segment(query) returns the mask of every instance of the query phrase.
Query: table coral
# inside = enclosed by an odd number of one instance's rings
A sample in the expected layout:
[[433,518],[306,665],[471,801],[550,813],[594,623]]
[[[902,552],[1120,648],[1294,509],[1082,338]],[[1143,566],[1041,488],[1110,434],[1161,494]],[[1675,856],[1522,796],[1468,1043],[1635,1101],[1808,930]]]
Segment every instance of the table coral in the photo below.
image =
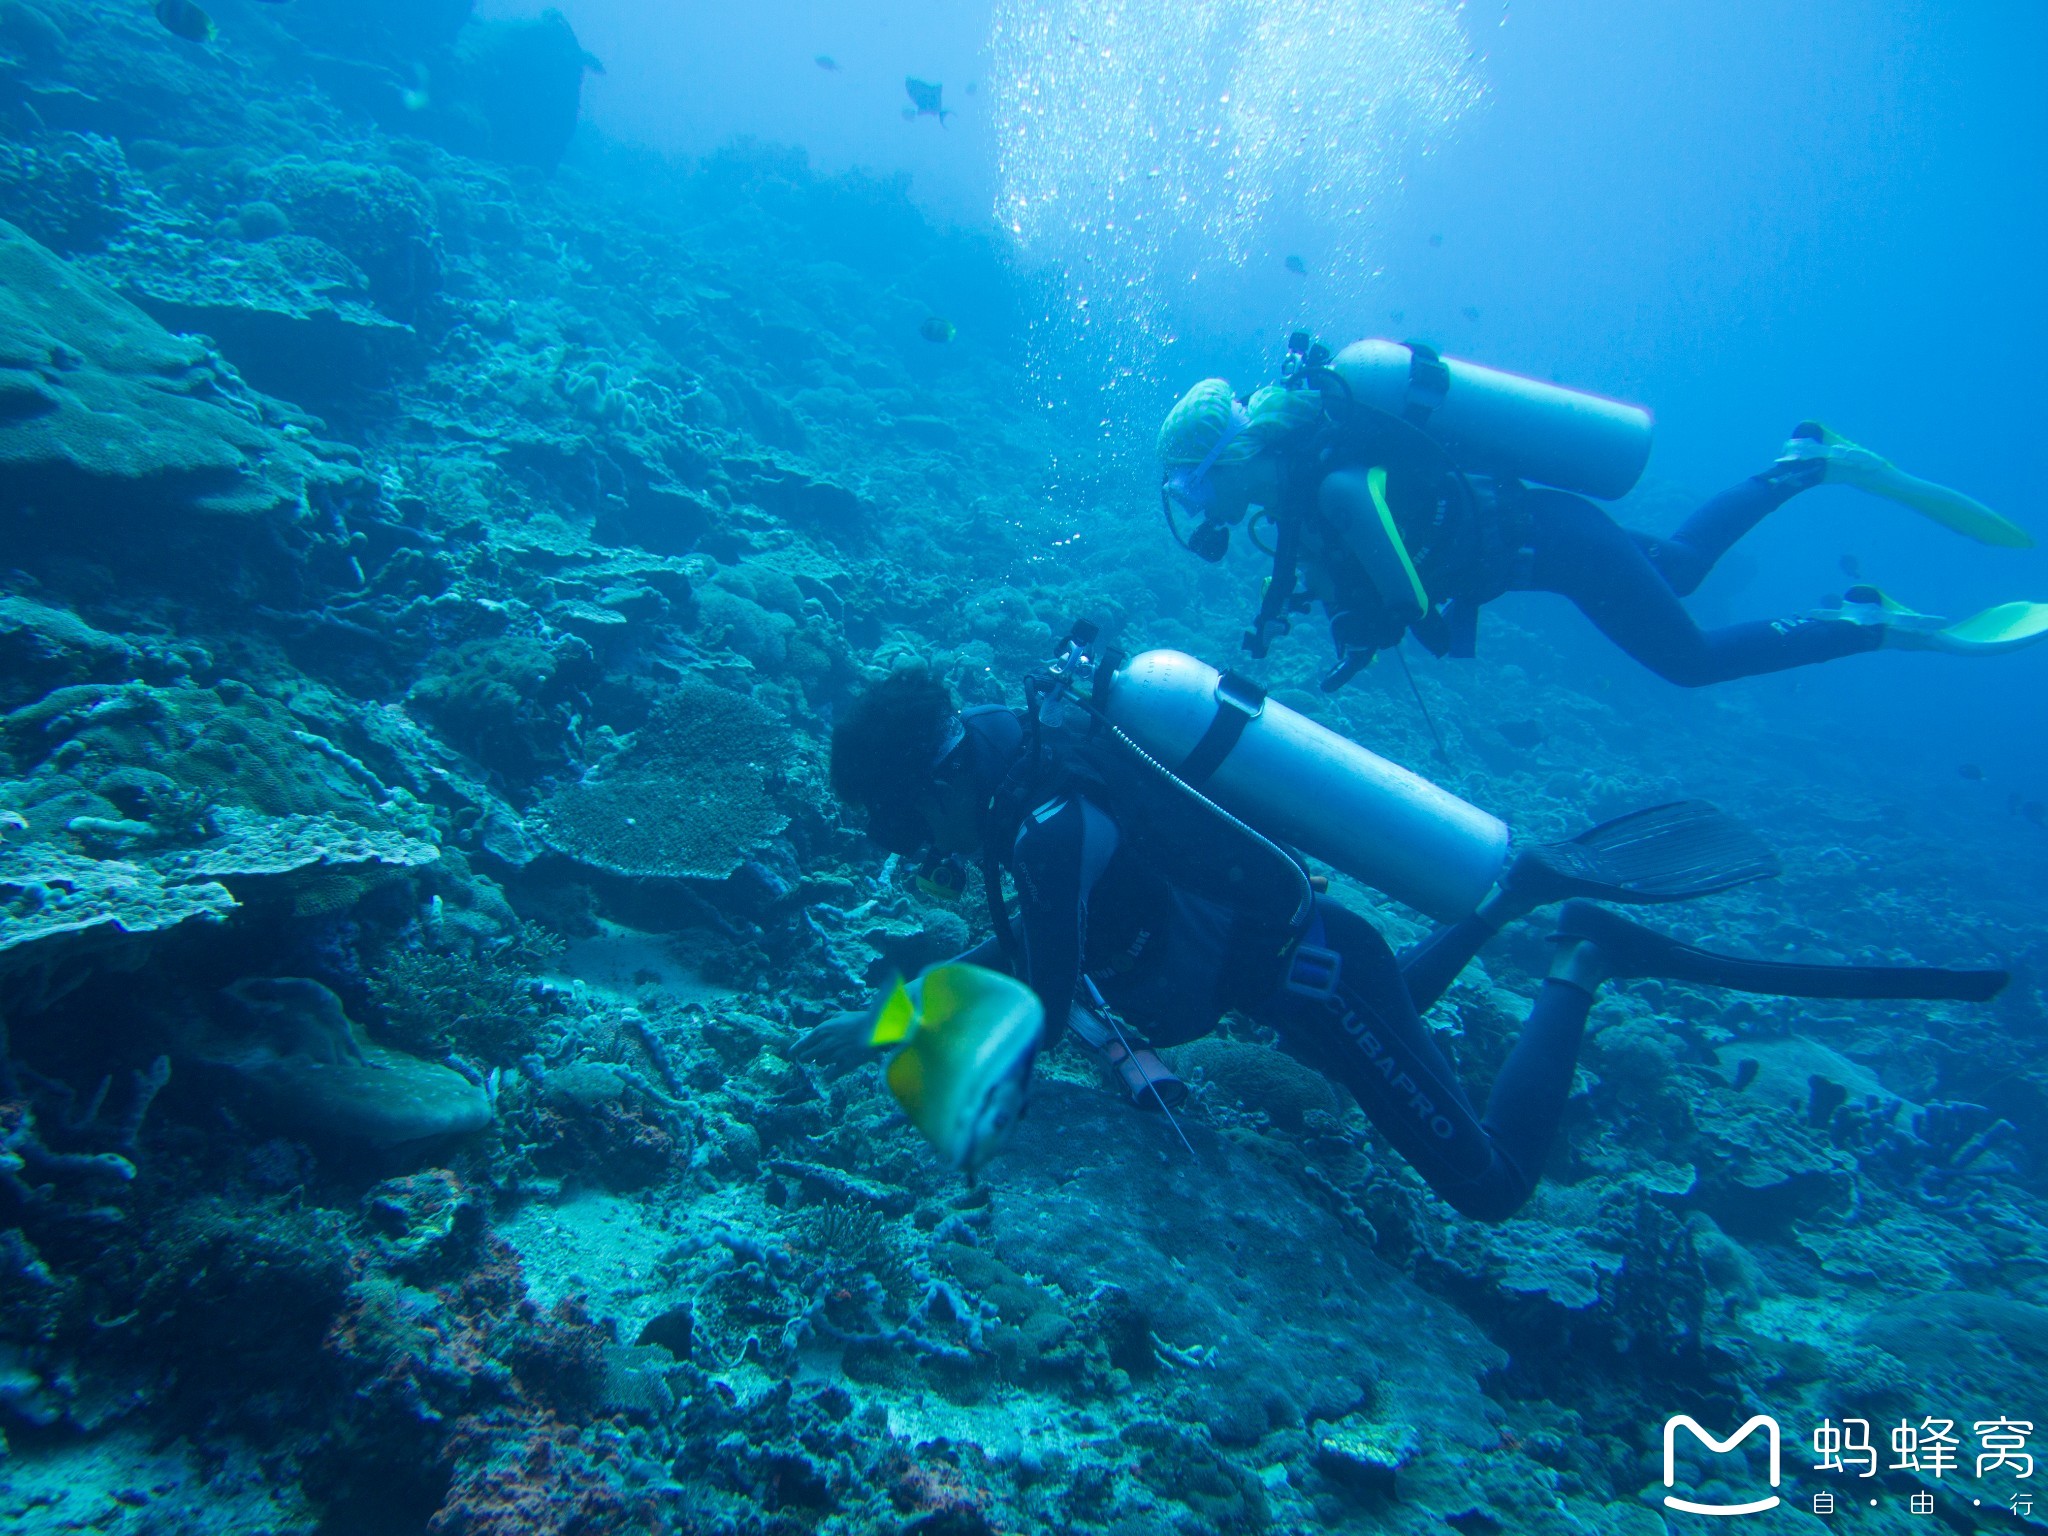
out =
[[[584,61],[565,22],[478,21],[468,0],[316,0],[221,7],[213,46],[187,46],[132,0],[0,0],[0,276],[0,362],[8,595],[0,600],[0,1207],[0,1417],[21,1430],[0,1470],[0,1521],[276,1529],[1116,1532],[1654,1533],[1662,1417],[1756,1402],[1792,1421],[2026,1386],[2048,1252],[2039,990],[2020,983],[1992,1010],[1741,1002],[1658,981],[1604,988],[1544,1188],[1523,1220],[1483,1231],[1460,1224],[1328,1084],[1227,1028],[1190,1048],[1186,1142],[1108,1093],[1076,1052],[1047,1052],[1019,1136],[971,1191],[937,1169],[871,1072],[832,1079],[790,1053],[802,1030],[984,931],[983,903],[928,904],[821,792],[821,749],[859,681],[922,659],[968,702],[1008,702],[1074,615],[1219,659],[1239,646],[1239,580],[1180,556],[1101,454],[1098,415],[1043,408],[1025,292],[982,233],[934,227],[899,186],[754,143],[660,164],[573,127]],[[2038,825],[2016,769],[1907,799],[1911,753],[1848,753],[1836,689],[1673,697],[1622,672],[1580,689],[1576,654],[1503,607],[1477,661],[1415,664],[1447,757],[1430,774],[1536,837],[1568,836],[1591,818],[1710,789],[1784,847],[1785,880],[1653,915],[1691,942],[1841,958],[1975,960],[2042,974]],[[1495,1070],[1551,957],[1536,923],[1509,927],[1431,1016],[1474,1088]],[[421,1151],[315,1132],[302,1078],[381,1093],[421,1076],[490,1129]],[[1317,689],[1321,657],[1299,635],[1260,664],[1274,696],[1406,763],[1436,746],[1404,688]],[[1419,936],[1412,917],[1339,880],[1396,942]],[[1650,485],[1633,520],[1671,527],[1685,497]],[[917,337],[936,303],[960,326],[943,349]],[[110,1491],[34,1503],[73,1470]]]
[[623,875],[719,880],[733,873],[751,851],[782,828],[789,817],[777,805],[773,788],[783,774],[789,749],[786,729],[764,708],[744,695],[694,682],[665,697],[630,746],[590,778],[556,794],[542,809],[544,832],[555,849],[596,868]]

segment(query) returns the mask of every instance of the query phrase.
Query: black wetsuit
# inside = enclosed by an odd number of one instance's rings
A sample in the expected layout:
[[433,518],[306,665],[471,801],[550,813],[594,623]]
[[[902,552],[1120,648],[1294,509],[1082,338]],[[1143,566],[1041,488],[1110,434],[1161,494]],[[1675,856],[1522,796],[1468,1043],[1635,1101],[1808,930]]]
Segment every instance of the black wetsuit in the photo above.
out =
[[[1155,1045],[1177,1044],[1211,1031],[1227,1008],[1276,1030],[1291,1053],[1348,1087],[1375,1125],[1453,1207],[1480,1220],[1502,1220],[1527,1201],[1567,1101],[1591,996],[1574,986],[1546,980],[1481,1113],[1474,1109],[1419,1013],[1440,997],[1491,932],[1474,921],[1443,928],[1398,959],[1369,922],[1323,895],[1301,905],[1302,873],[1257,867],[1253,846],[1150,772],[1098,760],[1091,770],[1034,774],[1016,806],[992,808],[988,833],[1019,898],[1009,958],[994,939],[969,957],[981,964],[1013,965],[1046,1005],[1049,1032],[1060,1028],[1088,977],[1118,1013]],[[966,717],[975,771],[990,788],[1024,755],[1025,730],[1009,710],[984,710]]]
[[1682,605],[1731,546],[1791,496],[1820,482],[1818,465],[1784,464],[1745,480],[1700,506],[1669,539],[1624,529],[1599,504],[1570,492],[1450,473],[1438,463],[1421,464],[1412,447],[1362,432],[1330,433],[1288,464],[1285,516],[1303,520],[1302,559],[1307,589],[1328,612],[1340,657],[1355,651],[1354,661],[1398,643],[1406,627],[1333,532],[1317,494],[1334,469],[1378,463],[1390,466],[1389,498],[1430,601],[1430,611],[1412,626],[1425,645],[1439,654],[1472,655],[1479,607],[1508,591],[1543,591],[1565,596],[1624,651],[1669,681],[1689,688],[1802,666],[1875,649],[1884,641],[1881,629],[1809,618],[1748,622],[1703,631]]

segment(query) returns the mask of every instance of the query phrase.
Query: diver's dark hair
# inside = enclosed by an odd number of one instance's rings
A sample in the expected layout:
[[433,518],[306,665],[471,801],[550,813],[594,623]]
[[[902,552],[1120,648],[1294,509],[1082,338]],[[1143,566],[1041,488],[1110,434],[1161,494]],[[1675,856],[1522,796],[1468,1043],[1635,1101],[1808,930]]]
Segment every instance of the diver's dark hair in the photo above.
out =
[[956,708],[949,686],[927,671],[913,670],[895,673],[856,699],[832,730],[830,781],[841,801],[874,812],[908,808],[932,782],[932,763],[945,741]]

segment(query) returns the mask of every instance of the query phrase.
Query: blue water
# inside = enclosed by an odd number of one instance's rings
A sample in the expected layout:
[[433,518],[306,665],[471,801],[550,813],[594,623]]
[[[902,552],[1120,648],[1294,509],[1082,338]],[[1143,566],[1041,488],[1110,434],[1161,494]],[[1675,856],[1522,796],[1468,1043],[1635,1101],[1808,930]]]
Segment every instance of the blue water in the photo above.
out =
[[[1245,545],[1204,565],[1161,527],[1154,433],[1196,379],[1273,380],[1290,332],[1393,339],[1647,407],[1655,450],[1615,519],[1662,535],[1814,419],[2048,537],[2040,252],[2048,235],[2048,20],[2036,6],[1448,4],[1435,0],[774,0],[757,7],[367,0],[0,0],[0,1530],[470,1536],[748,1533],[1675,1532],[1706,1517],[1665,1503],[1783,1502],[1743,1520],[2026,1530],[2048,1391],[2047,646],[1987,657],[1884,652],[1692,690],[1661,681],[1558,597],[1515,591],[1486,606],[1477,658],[1385,657],[1337,693],[1320,612],[1258,659],[1239,646],[1271,562]],[[1709,798],[1777,851],[1781,876],[1648,917],[1687,942],[1762,959],[2009,970],[1991,1003],[1800,1001],[1647,978],[1601,988],[1535,1194],[1506,1222],[1461,1217],[1259,997],[1185,1040],[1128,1006],[1190,1095],[1170,1124],[1072,1036],[1038,1056],[1017,1132],[970,1180],[868,1063],[837,1073],[804,1040],[990,934],[981,869],[948,901],[832,790],[832,734],[888,676],[925,669],[964,704],[1019,705],[1076,618],[1125,650],[1186,649],[1540,841],[1655,802]],[[1823,486],[1771,514],[1688,600],[1703,624],[1800,617],[1861,581],[1945,617],[2048,594],[2048,555],[1971,543],[1886,499]],[[1481,1102],[1552,963],[1542,917],[1507,927],[1426,1015],[1430,1040]],[[1388,878],[1316,866],[1396,949],[1429,929]],[[1712,1452],[1675,1415],[1719,1439],[1765,1414],[1783,1441]]]

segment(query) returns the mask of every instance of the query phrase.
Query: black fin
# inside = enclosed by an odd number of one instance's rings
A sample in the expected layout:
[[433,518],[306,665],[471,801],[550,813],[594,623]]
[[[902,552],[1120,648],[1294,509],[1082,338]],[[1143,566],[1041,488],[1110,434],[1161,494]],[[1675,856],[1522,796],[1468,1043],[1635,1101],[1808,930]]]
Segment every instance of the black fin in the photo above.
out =
[[1574,896],[1628,903],[1665,903],[1695,898],[1780,874],[1779,859],[1752,830],[1704,801],[1689,800],[1648,808],[1605,822],[1568,841],[1530,847],[1520,851],[1502,883],[1509,892],[1540,905]]
[[1556,938],[1588,940],[1600,950],[1617,976],[1656,977],[1766,995],[1807,998],[1989,1001],[2008,983],[2009,973],[2002,970],[1957,970],[1929,967],[1859,967],[1760,961],[1723,955],[1689,945],[1587,902],[1571,901],[1560,912]]

